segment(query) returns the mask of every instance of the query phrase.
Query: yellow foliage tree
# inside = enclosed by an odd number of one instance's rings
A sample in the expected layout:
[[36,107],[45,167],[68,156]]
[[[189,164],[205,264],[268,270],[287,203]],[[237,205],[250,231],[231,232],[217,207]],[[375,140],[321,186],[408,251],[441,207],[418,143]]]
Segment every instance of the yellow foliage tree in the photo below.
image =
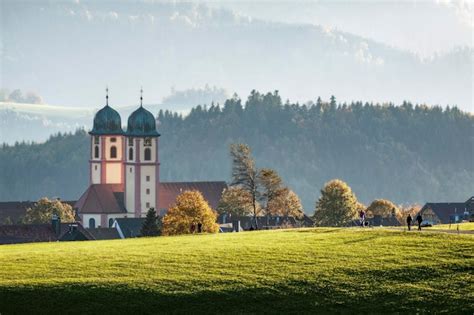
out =
[[198,226],[201,225],[202,232],[210,233],[214,233],[218,232],[219,228],[218,224],[216,223],[217,215],[210,207],[199,191],[185,191],[177,197],[175,205],[169,209],[167,214],[163,217],[163,235],[169,235],[190,234],[198,232]]
[[49,200],[46,196],[37,201],[33,207],[27,209],[26,214],[23,218],[22,222],[26,224],[34,224],[49,223],[51,220],[53,215],[59,216],[62,222],[75,222],[75,215],[73,210],[71,206],[58,200]]
[[400,212],[400,211],[397,206],[390,201],[389,200],[381,199],[375,199],[369,206],[366,211],[368,217],[379,216],[386,218],[392,216],[398,216]]
[[246,190],[240,187],[234,186],[224,190],[221,198],[218,205],[217,210],[218,214],[226,213],[234,215],[242,216],[253,215],[253,210],[252,197],[250,193]]

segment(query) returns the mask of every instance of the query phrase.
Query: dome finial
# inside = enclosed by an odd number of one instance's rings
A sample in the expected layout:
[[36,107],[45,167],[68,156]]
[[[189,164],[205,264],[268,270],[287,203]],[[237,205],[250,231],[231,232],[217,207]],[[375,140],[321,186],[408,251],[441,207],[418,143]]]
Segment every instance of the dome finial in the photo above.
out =
[[106,88],[106,106],[108,106],[108,101],[109,95],[108,97],[108,92],[109,90],[107,85]]
[[142,107],[143,103],[143,89],[141,86],[140,95],[140,107]]

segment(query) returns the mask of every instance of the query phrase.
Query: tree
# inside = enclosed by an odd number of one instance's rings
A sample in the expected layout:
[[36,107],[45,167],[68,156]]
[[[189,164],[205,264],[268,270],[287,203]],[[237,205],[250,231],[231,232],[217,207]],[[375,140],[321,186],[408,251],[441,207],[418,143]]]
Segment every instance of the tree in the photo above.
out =
[[144,236],[159,236],[161,232],[160,229],[161,222],[154,208],[153,207],[148,210],[145,221],[141,229],[141,235]]
[[265,168],[259,171],[259,181],[262,187],[263,191],[261,194],[261,200],[263,204],[263,208],[266,214],[273,215],[283,215],[286,211],[287,201],[287,197],[289,192],[288,188],[283,186],[283,182],[280,176],[274,169]]
[[381,216],[382,218],[386,218],[392,216],[398,217],[400,211],[397,206],[390,201],[389,200],[381,199],[375,199],[369,206],[366,210],[367,214],[368,217]]
[[26,214],[23,218],[22,222],[26,224],[34,224],[49,223],[51,220],[53,215],[59,216],[62,222],[75,222],[75,214],[71,206],[58,200],[50,200],[44,196],[36,202],[33,207],[27,209]]
[[270,201],[267,205],[266,213],[275,216],[291,216],[300,219],[304,216],[303,208],[300,200],[297,194],[285,187],[278,192],[277,196]]
[[218,224],[216,223],[217,215],[210,207],[199,191],[185,191],[177,197],[175,205],[169,209],[167,214],[163,217],[163,235],[169,235],[190,234],[199,230],[200,225],[202,232],[213,233],[218,232],[219,228]]
[[355,195],[347,184],[340,180],[336,179],[327,182],[321,192],[321,196],[317,202],[314,217],[317,224],[321,226],[344,226],[350,222],[356,215],[357,207],[357,199]]
[[230,151],[232,159],[232,181],[231,186],[237,186],[248,192],[251,198],[252,210],[255,222],[257,225],[258,201],[260,196],[259,187],[259,173],[255,165],[255,163],[252,157],[250,147],[245,144],[231,144]]
[[234,186],[224,190],[223,192],[216,211],[220,214],[227,213],[238,216],[244,216],[251,215],[253,212],[252,197],[249,192],[239,187]]

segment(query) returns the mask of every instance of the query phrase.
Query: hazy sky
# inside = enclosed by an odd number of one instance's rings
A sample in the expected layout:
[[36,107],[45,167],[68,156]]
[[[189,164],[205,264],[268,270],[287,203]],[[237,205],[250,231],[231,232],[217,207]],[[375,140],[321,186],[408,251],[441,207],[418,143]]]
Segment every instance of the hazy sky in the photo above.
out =
[[[245,97],[253,88],[262,91],[280,90],[284,98],[302,102],[321,96],[326,99],[333,94],[341,101],[361,100],[379,102],[391,101],[399,103],[407,99],[414,102],[445,105],[454,104],[472,112],[472,50],[455,50],[461,46],[473,47],[473,2],[428,0],[424,1],[198,1],[193,2],[141,0],[131,1],[63,0],[57,1],[37,0],[0,0],[0,86],[11,90],[36,91],[48,104],[72,106],[96,106],[102,102],[104,86],[109,85],[115,99],[122,105],[136,104],[139,86],[144,85],[147,102],[157,103],[169,94],[172,87],[181,90],[215,85]],[[438,53],[444,56],[432,59]]]
[[321,25],[370,38],[398,48],[415,52],[420,55],[426,57],[438,52],[445,52],[457,46],[473,46],[473,1],[452,1],[432,0],[414,1],[410,0],[400,1],[365,1],[232,1],[210,2],[211,6],[231,9],[244,15],[267,20],[291,23],[305,23]]

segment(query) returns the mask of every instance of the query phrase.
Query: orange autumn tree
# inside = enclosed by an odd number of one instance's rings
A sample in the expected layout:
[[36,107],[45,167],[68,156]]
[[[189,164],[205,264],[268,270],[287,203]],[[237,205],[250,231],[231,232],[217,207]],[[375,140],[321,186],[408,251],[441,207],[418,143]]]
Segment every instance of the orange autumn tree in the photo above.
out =
[[218,224],[216,223],[217,215],[210,207],[199,191],[185,191],[177,197],[175,205],[169,209],[167,214],[163,217],[163,235],[173,235],[197,233],[199,224],[202,224],[202,232],[207,233],[214,233],[218,232],[219,228]]

